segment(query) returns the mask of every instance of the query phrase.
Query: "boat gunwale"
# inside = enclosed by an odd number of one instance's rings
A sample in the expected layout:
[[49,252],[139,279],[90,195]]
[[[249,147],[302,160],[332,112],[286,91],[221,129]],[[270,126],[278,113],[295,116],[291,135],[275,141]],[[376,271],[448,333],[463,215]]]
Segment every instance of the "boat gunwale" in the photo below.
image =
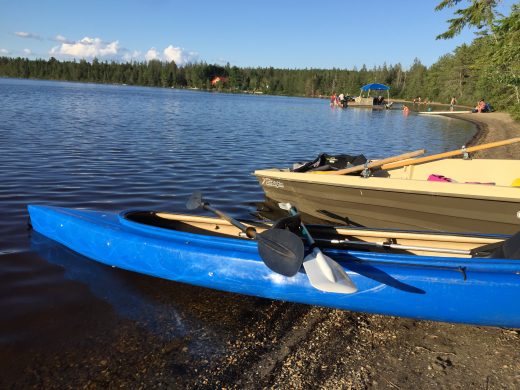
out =
[[[481,184],[446,182],[441,182],[412,179],[390,178],[372,176],[365,178],[360,176],[344,175],[322,175],[310,173],[299,173],[274,169],[266,169],[262,170],[256,170],[253,174],[259,179],[262,188],[273,188],[284,191],[276,187],[267,185],[263,183],[262,178],[266,178],[272,180],[287,181],[302,184],[312,184],[343,188],[347,187],[356,190],[368,190],[398,193],[443,196],[447,197],[491,200],[496,201],[520,203],[520,187],[496,186],[489,186]],[[417,187],[426,183],[429,188],[425,190]],[[503,194],[496,194],[498,188]],[[379,182],[373,182],[379,179]]]
[[[34,206],[30,205],[27,207],[46,212],[51,212],[67,218],[79,219],[84,223],[92,224],[103,230],[110,229],[128,234],[147,233],[150,239],[173,239],[179,242],[181,246],[197,244],[198,248],[210,249],[203,244],[211,243],[211,250],[226,251],[231,247],[234,253],[241,252],[250,254],[257,254],[257,243],[253,240],[212,236],[180,231],[153,226],[125,219],[126,214],[134,212],[151,212],[143,209],[132,209],[119,212],[113,212],[75,209],[49,206]],[[390,266],[437,267],[441,265],[446,268],[455,269],[465,268],[472,271],[491,272],[514,272],[520,276],[520,260],[512,259],[488,258],[477,257],[473,258],[461,258],[449,256],[437,256],[396,253],[363,251],[338,248],[324,248],[323,252],[337,255],[336,259],[348,270],[348,263],[367,264],[378,263]],[[112,215],[115,219],[109,222],[102,217]],[[50,238],[62,244],[66,245],[61,239]],[[262,262],[259,257],[254,256],[256,261]],[[117,227],[126,227],[123,231]],[[105,226],[101,226],[100,222],[103,222]]]

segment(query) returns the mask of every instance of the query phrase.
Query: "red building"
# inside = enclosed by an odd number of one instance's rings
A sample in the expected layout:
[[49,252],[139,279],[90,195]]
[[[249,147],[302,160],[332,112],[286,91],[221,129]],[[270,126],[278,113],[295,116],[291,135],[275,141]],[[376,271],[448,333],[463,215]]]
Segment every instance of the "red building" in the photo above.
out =
[[228,77],[224,77],[216,76],[211,82],[212,85],[217,85],[219,83],[225,83],[229,81],[229,79]]

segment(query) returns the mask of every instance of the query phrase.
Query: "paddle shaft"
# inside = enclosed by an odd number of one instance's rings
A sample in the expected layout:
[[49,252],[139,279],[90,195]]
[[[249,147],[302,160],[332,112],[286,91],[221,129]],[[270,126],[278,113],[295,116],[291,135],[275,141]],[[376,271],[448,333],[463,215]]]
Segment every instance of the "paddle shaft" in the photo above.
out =
[[457,254],[462,255],[471,255],[471,250],[464,250],[447,248],[443,248],[423,246],[405,245],[388,243],[384,242],[368,242],[362,241],[342,240],[338,240],[318,239],[318,241],[323,242],[348,246],[350,245],[355,246],[378,247],[376,248],[390,249],[409,250],[422,251],[442,253]]
[[194,192],[186,204],[186,207],[191,210],[201,208],[214,213],[240,230],[245,233],[247,237],[257,241],[258,253],[265,265],[273,271],[282,275],[289,277],[296,275],[301,267],[304,259],[304,246],[301,238],[288,230],[276,229],[269,229],[259,233],[251,226],[247,227],[238,221],[224,213],[211,207],[208,203],[203,201],[201,192]]
[[414,165],[437,160],[449,157],[460,155],[467,153],[506,145],[515,143],[520,141],[520,137],[517,137],[506,140],[483,144],[470,147],[442,153],[406,161],[401,161],[382,165],[380,169],[386,170],[398,168],[405,166]]
[[238,228],[242,231],[250,238],[256,238],[257,234],[256,230],[255,229],[251,227],[247,227],[233,218],[217,210],[206,204],[203,204],[203,208],[216,214],[223,219],[229,222],[233,225]]
[[367,164],[360,165],[335,171],[322,171],[323,174],[340,175],[356,172],[360,172],[367,168],[369,169],[379,167],[385,164],[406,159],[412,158],[425,153],[425,149],[421,149],[415,151],[391,157],[386,158],[381,160],[374,161]]
[[[311,247],[315,245],[315,241],[312,237],[310,233],[306,227],[303,222],[300,222],[300,227],[302,232],[304,236],[308,242],[309,246]],[[293,215],[297,215],[297,210],[293,207],[291,206],[289,210],[290,214]]]

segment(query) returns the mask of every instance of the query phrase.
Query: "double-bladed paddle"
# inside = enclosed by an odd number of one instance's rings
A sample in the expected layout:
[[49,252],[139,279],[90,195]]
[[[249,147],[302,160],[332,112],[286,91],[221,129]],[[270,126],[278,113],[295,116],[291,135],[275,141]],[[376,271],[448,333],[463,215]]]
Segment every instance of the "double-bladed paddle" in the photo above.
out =
[[[304,258],[303,265],[312,286],[322,291],[349,294],[356,292],[357,288],[345,271],[336,261],[326,255],[316,246],[313,238],[303,223],[300,223],[302,232],[313,251]],[[297,210],[289,203],[279,203],[280,208],[288,211],[293,215],[297,215]]]
[[258,233],[254,227],[247,227],[227,214],[213,208],[205,201],[204,201],[200,192],[194,192],[186,204],[186,207],[191,210],[202,208],[212,212],[230,223],[241,230],[250,238],[255,239],[258,243],[258,247],[259,255],[267,266],[275,272],[285,276],[293,276],[298,272],[302,265],[304,254],[304,246],[302,240],[296,235],[288,230],[276,229],[271,229]]

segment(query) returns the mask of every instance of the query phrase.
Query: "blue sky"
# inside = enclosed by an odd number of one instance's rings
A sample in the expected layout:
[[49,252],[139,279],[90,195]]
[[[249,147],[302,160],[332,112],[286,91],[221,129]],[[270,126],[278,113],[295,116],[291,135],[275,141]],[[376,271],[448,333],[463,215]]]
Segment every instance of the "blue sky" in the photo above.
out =
[[[454,8],[435,13],[434,9],[439,0],[377,0],[365,1],[351,0],[317,1],[261,0],[223,1],[219,2],[203,0],[188,1],[160,0],[91,0],[85,1],[67,0],[0,0],[0,56],[67,59],[134,60],[175,60],[179,65],[191,60],[245,67],[312,68],[348,68],[400,63],[408,68],[416,57],[425,65],[430,65],[462,43],[471,43],[475,32],[466,30],[453,40],[435,40],[435,36],[445,31],[447,27],[446,21],[453,16]],[[501,11],[508,14],[513,0],[504,0]]]

